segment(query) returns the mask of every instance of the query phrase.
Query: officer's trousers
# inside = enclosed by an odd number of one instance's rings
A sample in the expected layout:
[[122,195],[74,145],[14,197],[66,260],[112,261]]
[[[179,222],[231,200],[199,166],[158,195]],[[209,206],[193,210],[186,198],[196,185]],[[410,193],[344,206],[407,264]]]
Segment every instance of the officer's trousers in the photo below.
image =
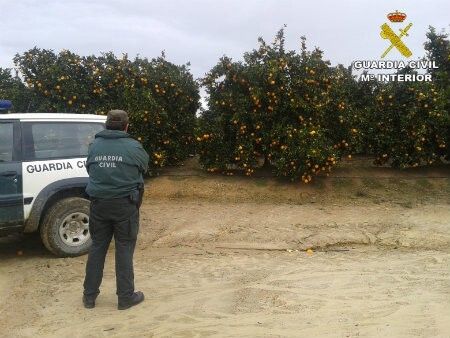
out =
[[115,261],[117,296],[121,299],[125,300],[132,296],[134,292],[134,281],[133,258],[139,226],[139,210],[138,206],[130,201],[129,196],[124,198],[106,199],[92,199],[90,209],[90,221],[89,226],[91,237],[93,242],[89,252],[86,268],[86,275],[84,283],[84,295],[90,298],[94,298],[98,295],[103,276],[104,264],[107,251],[113,235],[115,240]]

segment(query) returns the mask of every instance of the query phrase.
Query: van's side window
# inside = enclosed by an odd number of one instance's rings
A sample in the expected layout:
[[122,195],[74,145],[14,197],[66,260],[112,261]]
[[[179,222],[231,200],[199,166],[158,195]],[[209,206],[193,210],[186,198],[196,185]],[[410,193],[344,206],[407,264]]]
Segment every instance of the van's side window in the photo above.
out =
[[87,156],[88,146],[94,139],[95,134],[104,129],[103,123],[65,122],[27,122],[23,124],[23,151],[25,160],[38,160]]
[[4,122],[0,123],[0,162],[11,162],[13,159],[13,151],[14,147],[13,142],[13,123],[7,123],[9,122],[3,123]]

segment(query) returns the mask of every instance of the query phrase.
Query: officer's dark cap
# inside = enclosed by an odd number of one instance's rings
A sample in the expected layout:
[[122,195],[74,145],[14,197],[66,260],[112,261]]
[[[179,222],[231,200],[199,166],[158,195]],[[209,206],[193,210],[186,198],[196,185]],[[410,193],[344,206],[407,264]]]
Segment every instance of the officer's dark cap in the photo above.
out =
[[106,122],[106,127],[107,129],[116,130],[124,130],[126,126],[129,122],[128,113],[122,110],[112,110],[108,112]]

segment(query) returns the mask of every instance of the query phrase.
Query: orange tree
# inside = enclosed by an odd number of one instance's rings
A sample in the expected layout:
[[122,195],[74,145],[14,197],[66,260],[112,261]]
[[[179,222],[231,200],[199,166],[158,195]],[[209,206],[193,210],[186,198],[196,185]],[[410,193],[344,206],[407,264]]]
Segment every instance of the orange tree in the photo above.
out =
[[125,109],[130,115],[130,133],[142,143],[151,156],[151,167],[174,164],[185,158],[194,151],[194,140],[193,136],[196,119],[196,112],[199,107],[199,88],[188,69],[188,65],[178,66],[167,61],[164,55],[150,60],[138,57],[131,61],[126,54],[119,58],[111,53],[95,56],[82,57],[66,50],[56,54],[50,50],[35,48],[16,56],[14,60],[28,87],[42,100],[36,111],[104,114],[111,109]]
[[361,148],[362,138],[360,127],[360,113],[350,95],[357,85],[349,69],[340,66],[335,68],[322,58],[322,52],[318,49],[308,51],[303,37],[301,52],[286,51],[284,45],[284,32],[282,28],[278,33],[273,44],[268,44],[260,38],[258,49],[245,53],[243,61],[235,62],[224,56],[202,81],[208,93],[209,110],[203,113],[200,118],[197,138],[201,164],[209,171],[216,171],[231,174],[230,168],[244,171],[246,175],[250,175],[263,163],[272,167],[277,175],[310,182],[313,176],[321,172],[329,172],[342,155]]
[[0,99],[5,99],[13,101],[13,106],[11,110],[14,112],[25,112],[35,107],[37,102],[36,97],[28,89],[17,75],[13,76],[11,69],[6,69],[0,68]]
[[[375,163],[381,165],[387,163],[395,167],[404,167],[431,164],[444,158],[450,159],[449,153],[450,139],[450,87],[449,83],[450,67],[450,53],[449,42],[446,34],[438,34],[431,28],[427,35],[428,39],[424,46],[428,53],[425,59],[435,61],[439,68],[427,70],[432,76],[433,82],[401,82],[379,83],[375,86],[372,105],[369,112],[366,116],[368,136],[367,140],[368,148],[376,157]],[[399,73],[416,73],[410,69],[405,68]]]
[[[449,123],[449,113],[444,109],[442,93],[433,83],[405,82],[394,82],[380,86],[375,92],[375,101],[373,112],[367,116],[371,130],[370,140],[371,144],[371,149],[376,156],[375,163],[381,165],[387,163],[395,167],[418,166],[424,164],[432,164],[446,154],[446,141]],[[412,72],[408,70],[404,72]]]
[[[442,108],[448,113],[450,110],[450,43],[448,36],[445,32],[437,33],[433,27],[430,27],[427,33],[427,40],[424,46],[427,53],[427,59],[435,62],[438,68],[429,69],[429,73],[433,76],[433,80],[440,94],[442,101]],[[445,156],[447,160],[450,160],[450,123],[448,123],[446,135],[447,135],[445,146]]]

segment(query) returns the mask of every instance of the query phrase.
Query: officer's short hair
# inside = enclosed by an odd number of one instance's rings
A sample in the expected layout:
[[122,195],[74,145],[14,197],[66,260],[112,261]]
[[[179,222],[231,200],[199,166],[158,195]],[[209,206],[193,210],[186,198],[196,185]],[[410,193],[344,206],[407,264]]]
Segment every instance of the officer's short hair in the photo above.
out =
[[112,110],[108,112],[106,122],[106,129],[113,130],[125,130],[126,127],[129,122],[128,113],[122,110]]

